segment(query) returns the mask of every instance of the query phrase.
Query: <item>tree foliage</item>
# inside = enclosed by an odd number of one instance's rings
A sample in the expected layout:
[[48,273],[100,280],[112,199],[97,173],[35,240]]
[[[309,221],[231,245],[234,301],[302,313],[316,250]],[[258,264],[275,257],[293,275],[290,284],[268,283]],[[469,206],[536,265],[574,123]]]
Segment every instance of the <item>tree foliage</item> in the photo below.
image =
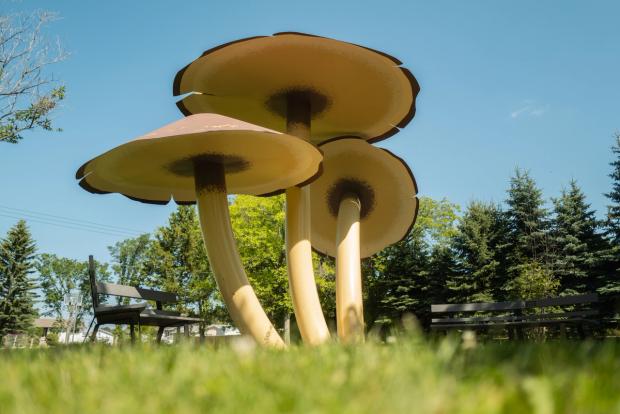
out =
[[553,200],[555,214],[552,223],[551,237],[554,253],[552,267],[554,275],[560,280],[562,293],[569,294],[585,293],[596,289],[596,283],[600,269],[601,253],[605,248],[601,234],[597,233],[598,225],[594,212],[586,201],[585,195],[572,179],[568,189],[563,189],[560,197]]
[[445,256],[451,254],[448,245],[451,237],[455,234],[458,206],[445,200],[438,201],[422,196],[416,224],[403,240],[383,250],[370,259],[373,263],[365,276],[367,293],[366,320],[369,325],[375,322],[387,324],[399,319],[404,313],[413,313],[425,322],[428,317],[431,300],[441,298],[445,291],[440,278],[448,277],[442,272],[451,267],[453,259]]
[[[80,261],[51,254],[44,254],[38,256],[35,266],[39,275],[39,284],[42,294],[43,309],[42,314],[48,316],[53,316],[60,320],[65,319],[67,311],[65,301],[66,296],[75,293],[80,293],[82,300],[82,305],[76,316],[78,323],[82,320],[85,315],[93,313],[92,300],[87,261]],[[107,264],[95,262],[95,269],[98,281],[110,281],[110,276]]]
[[599,291],[604,294],[609,294],[620,295],[620,133],[615,133],[615,144],[612,148],[612,153],[616,157],[610,164],[612,167],[612,171],[609,176],[612,178],[612,190],[605,195],[609,199],[610,203],[607,207],[606,228],[606,234],[609,247],[605,254],[604,268],[600,284]]
[[52,130],[51,113],[65,97],[65,87],[59,84],[46,70],[49,66],[62,60],[67,56],[58,43],[54,47],[44,37],[44,27],[56,18],[55,14],[47,12],[36,12],[29,15],[0,15],[0,142],[16,143],[22,139],[25,131],[37,128]]
[[547,266],[541,265],[539,262],[533,261],[521,265],[519,275],[515,278],[514,289],[518,297],[522,299],[529,300],[555,296],[560,285],[560,281],[552,273]]
[[288,289],[288,279],[284,235],[284,196],[278,196],[265,198],[239,195],[234,198],[230,206],[230,216],[234,234],[242,261],[249,279],[265,311],[272,321],[278,325],[278,321],[283,321],[286,315],[292,313],[292,305]]
[[34,268],[35,244],[25,222],[21,220],[9,230],[6,236],[0,243],[0,340],[8,333],[20,333],[27,332],[31,327],[36,314],[34,307],[34,282],[31,277]]
[[[109,252],[112,258],[112,263],[111,267],[117,283],[124,285],[137,286],[148,285],[147,275],[144,267],[151,244],[150,234],[144,234],[135,238],[126,239],[108,247]],[[118,298],[118,303],[128,303],[128,298]]]
[[179,206],[176,211],[170,214],[168,224],[158,229],[149,245],[142,263],[143,275],[140,279],[146,284],[153,287],[178,294],[184,300],[176,305],[179,311],[189,313],[196,313],[207,321],[222,320],[228,320],[211,271],[204,247],[195,206]]
[[550,222],[549,213],[545,207],[542,192],[528,172],[517,169],[511,179],[506,202],[507,206],[506,216],[508,229],[507,242],[510,246],[506,253],[507,265],[504,280],[500,282],[501,288],[505,300],[516,296],[514,281],[522,272],[522,267],[533,261],[547,266],[550,246],[548,238]]
[[452,243],[456,256],[458,271],[453,272],[452,276],[448,282],[448,287],[453,292],[450,299],[458,303],[492,301],[501,294],[497,284],[502,283],[502,274],[506,269],[502,266],[503,255],[507,234],[507,222],[504,215],[498,205],[473,201],[468,207],[458,225],[457,232],[453,238]]
[[[293,311],[289,290],[285,245],[285,221],[284,196],[264,197],[258,197],[239,195],[234,198],[230,206],[231,221],[241,258],[252,285],[265,311],[272,321],[278,325],[283,320]],[[315,276],[319,296],[327,312],[328,317],[335,312],[334,298],[330,297],[334,294],[334,271],[333,262],[328,258],[314,254]]]

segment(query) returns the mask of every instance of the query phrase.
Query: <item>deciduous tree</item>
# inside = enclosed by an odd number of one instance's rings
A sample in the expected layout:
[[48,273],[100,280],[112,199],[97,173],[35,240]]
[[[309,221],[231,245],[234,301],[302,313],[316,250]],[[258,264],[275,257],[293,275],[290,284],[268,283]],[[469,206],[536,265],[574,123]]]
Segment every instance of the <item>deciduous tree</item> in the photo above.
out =
[[[66,317],[65,299],[68,294],[79,293],[82,299],[82,306],[78,313],[76,319],[79,324],[85,315],[93,313],[91,291],[88,270],[88,262],[58,256],[54,254],[43,253],[38,257],[35,265],[39,276],[39,285],[42,292],[43,314],[55,317],[60,320]],[[108,281],[110,276],[107,264],[95,262],[95,269],[98,281]],[[102,297],[102,302],[106,299]]]
[[53,130],[51,114],[65,96],[65,87],[59,84],[48,71],[49,66],[64,59],[66,55],[57,41],[54,45],[45,38],[44,27],[57,18],[55,14],[47,12],[36,12],[31,14],[0,15],[0,142],[16,143],[22,138],[25,131],[37,128]]

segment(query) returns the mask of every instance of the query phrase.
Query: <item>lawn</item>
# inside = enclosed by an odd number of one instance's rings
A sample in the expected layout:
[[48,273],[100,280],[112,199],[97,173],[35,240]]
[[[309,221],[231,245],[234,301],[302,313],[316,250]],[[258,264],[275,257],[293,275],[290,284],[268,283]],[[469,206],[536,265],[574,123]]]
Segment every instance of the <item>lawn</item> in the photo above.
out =
[[543,343],[490,343],[465,346],[455,338],[431,342],[414,337],[400,337],[388,344],[371,342],[364,345],[347,347],[334,344],[318,348],[294,347],[286,351],[257,349],[244,342],[217,349],[203,345],[106,347],[92,345],[51,349],[2,351],[0,355],[0,413],[198,413],[211,412],[226,413],[257,412],[344,413],[526,413],[620,413],[620,342],[616,340],[584,342],[551,341]]

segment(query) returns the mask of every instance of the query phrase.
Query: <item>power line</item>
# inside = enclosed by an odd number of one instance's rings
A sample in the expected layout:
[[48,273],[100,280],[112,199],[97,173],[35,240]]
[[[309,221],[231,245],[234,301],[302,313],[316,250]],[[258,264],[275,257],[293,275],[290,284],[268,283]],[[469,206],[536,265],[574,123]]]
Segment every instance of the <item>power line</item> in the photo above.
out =
[[86,228],[98,231],[112,232],[118,234],[119,233],[130,236],[136,236],[147,232],[137,230],[124,227],[98,223],[90,221],[72,218],[46,213],[37,212],[30,210],[22,209],[0,205],[0,212],[6,214],[18,216],[43,221],[49,224],[54,223],[60,225],[67,225],[80,227],[81,229]]
[[116,229],[141,234],[146,233],[139,230],[118,226],[113,225],[105,224],[79,219],[62,216],[53,214],[38,212],[30,210],[0,205],[0,209],[11,210],[26,214],[33,215],[46,216],[52,218],[79,223],[104,227]]
[[50,225],[74,230],[78,230],[102,234],[112,236],[123,237],[136,236],[134,235],[130,235],[126,233],[118,232],[111,230],[106,230],[102,229],[92,228],[64,223],[49,221],[39,218],[26,217],[22,215],[12,214],[3,214],[3,212],[0,212],[0,216],[5,217],[16,219],[27,219],[27,221]]

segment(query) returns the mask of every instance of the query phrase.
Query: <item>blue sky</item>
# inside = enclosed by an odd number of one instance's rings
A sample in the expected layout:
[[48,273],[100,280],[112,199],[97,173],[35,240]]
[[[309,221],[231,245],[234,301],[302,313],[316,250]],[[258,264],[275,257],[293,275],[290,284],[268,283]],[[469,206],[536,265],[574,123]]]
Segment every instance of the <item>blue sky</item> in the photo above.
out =
[[[150,231],[163,224],[175,206],[151,206],[137,203],[118,195],[96,196],[81,190],[74,179],[75,170],[87,160],[119,144],[181,117],[171,93],[174,74],[204,50],[238,38],[284,31],[302,31],[361,44],[396,56],[413,72],[421,86],[416,117],[403,132],[379,144],[402,156],[413,167],[422,195],[447,199],[465,206],[472,199],[503,201],[509,180],[516,166],[529,170],[547,197],[556,196],[572,177],[576,179],[601,217],[607,201],[602,194],[609,190],[612,134],[620,129],[620,3],[615,1],[503,1],[306,1],[104,1],[0,1],[2,13],[46,9],[58,12],[62,18],[49,27],[48,34],[59,38],[71,56],[52,71],[67,86],[67,99],[54,117],[60,133],[32,132],[18,145],[0,144],[0,236],[14,224],[19,213],[10,207],[140,231]],[[30,220],[30,227],[41,251],[84,260],[90,254],[107,261],[107,246],[123,238],[122,234],[105,234],[46,224]]]

